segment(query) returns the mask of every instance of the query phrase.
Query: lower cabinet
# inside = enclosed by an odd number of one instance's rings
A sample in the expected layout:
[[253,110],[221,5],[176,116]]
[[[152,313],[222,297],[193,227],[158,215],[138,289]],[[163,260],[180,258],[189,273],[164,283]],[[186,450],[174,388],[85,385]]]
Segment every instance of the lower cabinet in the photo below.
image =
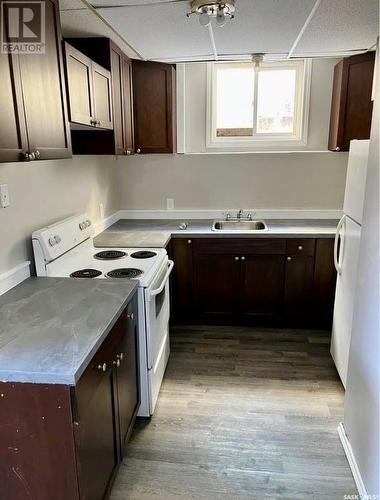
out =
[[187,322],[262,322],[273,321],[280,324],[298,323],[300,319],[306,326],[328,326],[331,322],[334,299],[336,275],[333,264],[333,239],[232,238],[193,238],[189,240],[182,238],[173,239],[170,244],[170,254],[175,263],[173,281],[172,305],[174,322],[180,323]]
[[[3,408],[0,414],[0,443],[6,452],[3,457],[3,464],[0,470],[1,498],[14,499],[35,498],[39,500],[101,500],[107,497],[136,417],[140,402],[138,373],[137,300],[136,295],[120,317],[98,350],[75,386],[0,382]],[[29,488],[26,494],[25,485]]]
[[139,404],[137,357],[137,327],[136,320],[137,302],[132,302],[123,313],[72,391],[72,405],[76,412],[74,424],[76,449],[78,458],[80,498],[95,500],[104,498],[108,490],[117,467],[122,457],[125,445],[132,428]]

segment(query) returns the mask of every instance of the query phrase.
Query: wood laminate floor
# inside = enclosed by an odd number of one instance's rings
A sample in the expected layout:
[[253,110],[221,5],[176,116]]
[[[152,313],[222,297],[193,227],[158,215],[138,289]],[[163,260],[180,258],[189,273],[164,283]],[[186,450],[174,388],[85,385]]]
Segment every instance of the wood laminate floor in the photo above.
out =
[[351,473],[337,434],[337,427],[342,418],[344,393],[329,353],[329,332],[293,330],[268,330],[239,327],[180,327],[171,330],[171,355],[155,414],[151,420],[138,420],[128,451],[117,477],[111,496],[112,500],[134,499],[138,500],[207,499],[223,500],[262,499],[340,499],[357,493]]

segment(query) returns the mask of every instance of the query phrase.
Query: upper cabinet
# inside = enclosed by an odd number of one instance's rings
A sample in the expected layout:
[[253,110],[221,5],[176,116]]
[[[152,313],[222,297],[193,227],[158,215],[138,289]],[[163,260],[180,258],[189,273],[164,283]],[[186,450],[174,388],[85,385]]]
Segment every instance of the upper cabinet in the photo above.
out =
[[174,153],[176,149],[176,120],[175,69],[173,65],[133,60],[133,91],[135,146],[137,152],[146,153]]
[[70,133],[67,119],[65,87],[61,47],[61,40],[58,0],[44,0],[45,10],[45,41],[44,54],[0,54],[0,107],[2,111],[2,118],[0,122],[0,162],[45,159],[66,158],[71,156],[71,148]]
[[[73,123],[72,130],[73,151],[77,154],[109,154],[128,155],[134,152],[131,61],[111,40],[101,37],[85,38],[68,39],[66,45],[66,58],[70,108],[70,118]],[[93,128],[103,128],[102,134],[94,132]],[[79,109],[81,114],[76,116]]]
[[333,93],[332,97],[330,121],[329,150],[336,151],[348,151],[351,139],[369,139],[370,135],[372,112],[372,103],[371,98],[374,70],[375,52],[369,52],[367,53],[346,58],[341,61],[335,66],[334,73]]
[[102,67],[73,47],[65,42],[66,69],[68,90],[69,112],[69,118],[74,127],[78,125],[103,128],[104,129],[113,129],[112,95],[111,74],[108,70]]

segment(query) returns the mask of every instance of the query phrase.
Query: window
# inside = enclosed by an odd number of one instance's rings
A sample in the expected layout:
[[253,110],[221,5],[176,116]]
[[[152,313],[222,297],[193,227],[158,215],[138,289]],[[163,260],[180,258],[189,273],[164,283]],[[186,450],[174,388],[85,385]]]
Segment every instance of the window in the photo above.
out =
[[261,63],[259,67],[255,67],[253,63],[210,63],[208,69],[208,121],[207,128],[208,132],[207,145],[211,147],[249,147],[255,144],[259,146],[293,144],[305,145],[307,133],[308,99],[309,94],[311,62],[302,60],[271,63]]

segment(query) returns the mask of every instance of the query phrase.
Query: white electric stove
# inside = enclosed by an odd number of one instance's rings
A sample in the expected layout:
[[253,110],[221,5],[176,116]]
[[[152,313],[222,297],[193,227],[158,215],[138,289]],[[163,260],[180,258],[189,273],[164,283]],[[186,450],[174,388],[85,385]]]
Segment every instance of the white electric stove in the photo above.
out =
[[166,250],[162,249],[126,248],[95,248],[92,239],[92,224],[85,214],[72,217],[34,232],[32,238],[37,276],[50,277],[70,277],[74,279],[132,279],[138,281],[138,310],[139,358],[141,404],[138,416],[151,416],[154,410],[170,352],[169,337],[170,298],[169,291],[169,277],[174,264],[168,258]]

